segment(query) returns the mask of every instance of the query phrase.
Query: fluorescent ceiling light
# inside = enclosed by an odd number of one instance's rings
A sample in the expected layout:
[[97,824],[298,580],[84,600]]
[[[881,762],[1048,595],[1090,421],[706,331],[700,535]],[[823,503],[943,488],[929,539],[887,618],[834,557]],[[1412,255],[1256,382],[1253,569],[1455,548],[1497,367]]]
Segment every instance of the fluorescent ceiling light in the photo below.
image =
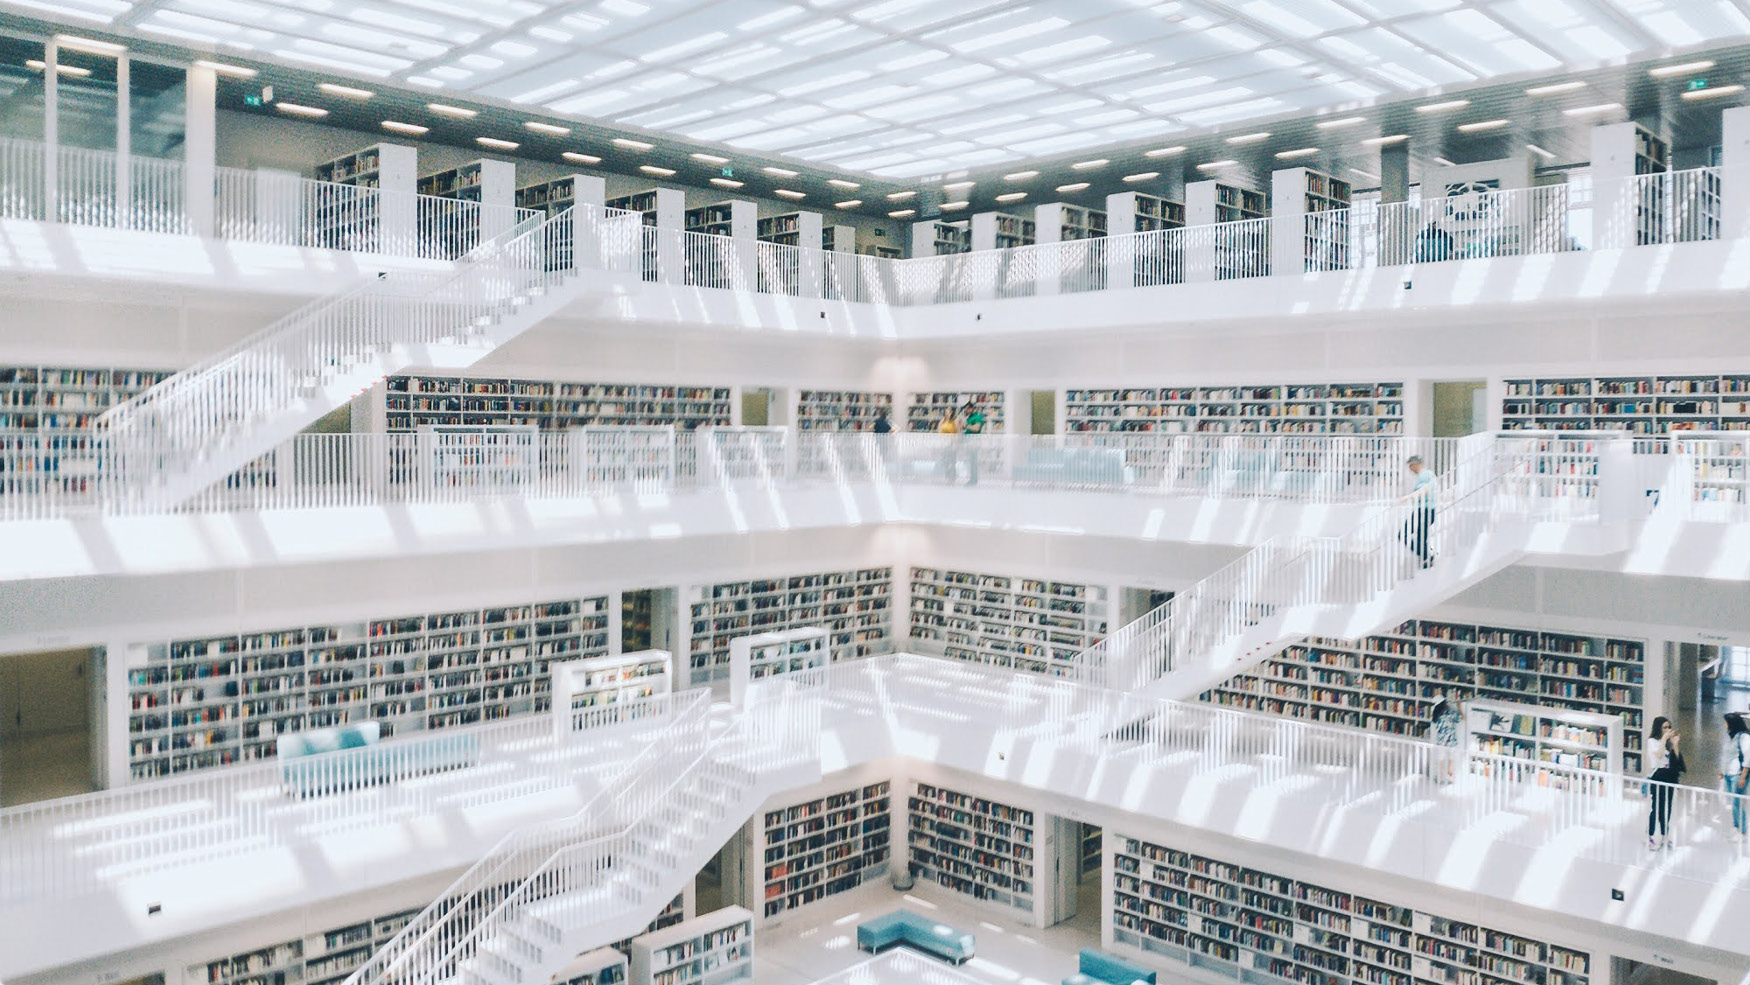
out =
[[943,191],[954,191],[974,187],[975,182],[971,181],[959,181],[942,185]]
[[1102,167],[1110,163],[1108,159],[1103,158],[1074,163],[1070,166],[1076,170],[1085,170]]
[[570,128],[539,121],[525,121],[524,126],[527,130],[558,136],[567,136],[572,132]]
[[1532,87],[1526,90],[1527,95],[1534,96],[1551,95],[1575,91],[1586,87],[1587,83],[1579,81],[1566,82]]
[[1564,116],[1575,117],[1601,114],[1623,109],[1622,103],[1614,103],[1599,104],[1581,107],[1576,107],[1563,110]]
[[1405,134],[1390,135],[1364,139],[1360,142],[1365,146],[1384,146],[1399,143],[1409,139],[1409,135]]
[[427,109],[436,114],[454,118],[465,119],[474,117],[479,114],[476,110],[439,103],[428,103]]
[[1525,145],[1527,149],[1539,155],[1547,160],[1552,160],[1557,157],[1554,153],[1538,145],[1529,143]]
[[1691,101],[1705,100],[1734,94],[1744,91],[1745,86],[1738,84],[1727,85],[1686,91],[1681,94],[1681,98]]
[[370,90],[332,83],[318,83],[318,89],[328,93],[346,98],[362,100],[369,99],[374,96],[374,92]]
[[1316,123],[1316,128],[1325,130],[1338,129],[1360,124],[1366,121],[1366,117],[1360,116],[1353,116],[1323,121]]
[[788,199],[799,200],[806,198],[806,193],[789,189],[775,189],[774,194]]
[[762,169],[766,174],[779,177],[796,177],[799,173],[798,171],[777,167],[766,166]]
[[476,138],[476,142],[480,145],[496,149],[511,151],[516,150],[520,145],[519,143],[497,138],[481,136]]
[[858,190],[861,184],[843,179],[834,178],[828,179],[827,183],[834,187],[849,190]]
[[718,164],[724,164],[729,162],[729,158],[702,152],[697,152],[690,155],[692,159],[707,163]]
[[841,209],[847,209],[854,208],[863,204],[860,199],[853,199],[835,203],[835,207]]
[[904,218],[912,216],[916,214],[916,209],[907,208],[907,209],[896,210],[888,212],[889,217],[896,218]]
[[1379,180],[1380,176],[1376,174],[1357,168],[1351,167],[1350,171],[1356,174],[1372,180]]
[[128,49],[123,45],[67,34],[55,34],[54,39],[60,46],[80,51],[103,55],[119,55]]
[[652,149],[654,145],[648,142],[622,137],[617,137],[612,139],[612,143],[619,147],[638,150],[648,150]]
[[259,73],[256,69],[222,63],[204,59],[195,61],[196,66],[209,69],[219,74],[237,78],[249,78],[254,77]]
[[663,177],[669,177],[675,174],[674,169],[667,168],[646,164],[640,166],[640,170],[646,173]]
[[1456,127],[1460,132],[1469,133],[1488,131],[1503,128],[1509,125],[1511,121],[1504,119],[1493,119],[1495,120],[1480,121],[1463,124]]
[[1003,175],[1004,180],[1011,181],[1019,181],[1028,180],[1039,175],[1038,170],[1028,170],[1010,173]]
[[[83,78],[92,74],[89,69],[57,63],[56,70],[60,74]],[[46,64],[43,60],[31,59],[26,61],[27,67],[39,72],[46,72]]]
[[945,202],[940,205],[941,211],[951,211],[963,209],[968,207],[969,202],[964,200],[957,200],[959,201]]
[[1184,145],[1176,145],[1178,146],[1165,147],[1147,151],[1144,156],[1150,158],[1155,158],[1176,155],[1185,152],[1188,148]]
[[1127,175],[1121,179],[1125,182],[1138,182],[1150,180],[1159,176],[1160,172],[1151,171]]
[[1268,132],[1256,132],[1227,138],[1226,142],[1231,145],[1240,145],[1260,142],[1267,139],[1272,135]]
[[1028,193],[1022,192],[1011,192],[1002,194],[996,196],[995,200],[999,202],[1009,202],[1018,201],[1026,197]]
[[284,102],[279,102],[274,104],[279,111],[294,115],[316,118],[324,117],[330,114],[328,109]]
[[891,201],[902,201],[914,197],[917,192],[910,190],[906,190],[888,194],[886,198]]
[[720,187],[733,188],[739,188],[743,187],[744,183],[740,181],[732,179],[720,177],[712,177],[709,182]]
[[1291,159],[1309,156],[1319,153],[1320,149],[1316,147],[1307,147],[1275,153],[1275,157],[1282,159]]
[[1078,182],[1057,186],[1056,191],[1062,193],[1069,193],[1084,190],[1091,186],[1089,182]]
[[1711,60],[1702,60],[1663,66],[1649,70],[1648,74],[1655,78],[1664,78],[1712,68],[1717,64]]
[[1232,159],[1203,163],[1196,166],[1198,170],[1215,170],[1236,165],[1239,163]]
[[414,135],[422,135],[429,132],[429,127],[393,120],[386,120],[381,123],[383,128],[396,132]]
[[568,151],[561,154],[563,159],[579,163],[590,164],[599,164],[602,159],[598,156]]
[[1468,99],[1457,99],[1427,104],[1415,107],[1417,113],[1428,113],[1448,111],[1465,107],[1471,104]]
[[1434,159],[1436,163],[1449,167],[1457,167],[1456,163],[1443,157],[1437,156]]

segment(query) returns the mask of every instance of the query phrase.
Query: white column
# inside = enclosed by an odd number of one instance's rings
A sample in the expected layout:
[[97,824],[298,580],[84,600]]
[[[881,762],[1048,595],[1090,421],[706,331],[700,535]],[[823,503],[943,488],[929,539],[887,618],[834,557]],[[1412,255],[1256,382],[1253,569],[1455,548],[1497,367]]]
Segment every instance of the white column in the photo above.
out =
[[657,262],[659,282],[679,284],[685,281],[683,242],[686,206],[684,193],[676,189],[660,188],[655,190],[657,221]]
[[1209,282],[1215,279],[1215,260],[1214,237],[1210,228],[1216,221],[1217,181],[1205,180],[1186,184],[1185,190],[1186,224],[1190,229],[1184,242],[1184,255],[1185,278],[1186,282]]
[[187,69],[185,151],[185,206],[194,234],[209,237],[213,232],[216,153],[216,72],[209,68],[194,66]]
[[124,228],[131,225],[132,189],[131,174],[131,60],[124,54],[117,58],[117,98],[115,178],[118,225]]
[[1035,292],[1039,295],[1053,295],[1059,293],[1061,287],[1062,263],[1063,256],[1061,242],[1064,209],[1061,203],[1040,204],[1035,207],[1035,244],[1050,246],[1036,251],[1037,265]]
[[822,263],[824,220],[820,213],[803,211],[797,213],[798,219],[797,288],[800,296],[815,298],[822,297],[823,276]]
[[1305,168],[1291,168],[1276,171],[1272,174],[1270,232],[1272,260],[1271,273],[1278,276],[1303,274],[1306,270],[1306,198],[1307,172]]
[[603,238],[608,235],[603,212],[606,195],[605,178],[578,174],[569,176],[573,190],[573,269],[603,269],[604,264]]
[[1635,167],[1637,127],[1632,121],[1595,127],[1591,135],[1591,173],[1593,185],[1593,249],[1618,249],[1633,245],[1636,209],[1632,188]]
[[1722,237],[1727,239],[1740,238],[1750,234],[1750,107],[1731,107],[1722,112],[1722,155],[1721,166],[1722,202]]
[[509,162],[490,160],[480,160],[480,223],[479,238],[483,241],[507,233],[514,226],[516,182],[515,165]]
[[608,615],[608,655],[618,655],[623,653],[623,611],[624,593],[618,589],[609,593],[607,597]]
[[1136,224],[1137,201],[1135,192],[1122,192],[1107,195],[1105,208],[1108,216],[1108,241],[1106,245],[1107,287],[1113,289],[1135,286]]
[[910,228],[910,251],[909,256],[913,258],[929,257],[935,255],[935,234],[936,220],[928,220],[913,223]]
[[43,218],[47,221],[56,221],[59,213],[58,206],[59,141],[58,124],[58,45],[51,42],[45,46],[45,67],[44,76],[45,98],[44,135],[45,150],[43,199],[44,203]]

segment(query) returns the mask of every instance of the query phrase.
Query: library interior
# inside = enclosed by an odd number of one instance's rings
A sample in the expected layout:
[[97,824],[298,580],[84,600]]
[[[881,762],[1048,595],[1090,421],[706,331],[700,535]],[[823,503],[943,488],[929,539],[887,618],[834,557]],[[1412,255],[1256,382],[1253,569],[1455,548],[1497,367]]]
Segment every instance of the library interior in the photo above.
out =
[[1750,3],[1715,0],[0,0],[0,982],[16,985],[1750,985],[1750,174]]

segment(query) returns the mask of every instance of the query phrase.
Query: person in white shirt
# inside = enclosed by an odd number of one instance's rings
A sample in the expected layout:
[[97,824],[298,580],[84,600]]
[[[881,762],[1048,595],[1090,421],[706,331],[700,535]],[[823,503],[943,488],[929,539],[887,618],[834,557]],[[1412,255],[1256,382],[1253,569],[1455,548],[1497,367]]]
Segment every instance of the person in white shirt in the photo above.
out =
[[1425,569],[1433,566],[1434,558],[1429,536],[1434,522],[1438,492],[1438,478],[1419,455],[1407,458],[1406,465],[1411,474],[1411,490],[1399,501],[1411,503],[1411,512],[1403,532],[1403,539],[1420,561],[1421,567]]
[[1719,767],[1724,792],[1733,796],[1731,810],[1733,826],[1740,838],[1745,838],[1747,829],[1747,812],[1745,794],[1750,791],[1750,722],[1742,712],[1725,714],[1724,719],[1728,732],[1720,754]]
[[1685,768],[1680,750],[1680,736],[1673,723],[1667,717],[1659,716],[1654,719],[1649,735],[1646,751],[1651,802],[1648,821],[1649,849],[1658,849],[1662,839],[1664,847],[1671,848],[1673,844],[1669,829],[1674,797],[1674,788]]

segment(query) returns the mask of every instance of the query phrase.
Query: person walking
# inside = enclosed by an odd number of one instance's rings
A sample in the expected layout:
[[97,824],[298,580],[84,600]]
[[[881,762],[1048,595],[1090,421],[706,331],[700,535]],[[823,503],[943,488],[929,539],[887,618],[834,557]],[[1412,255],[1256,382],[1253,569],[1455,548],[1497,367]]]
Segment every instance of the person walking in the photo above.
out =
[[1438,491],[1438,477],[1425,463],[1420,455],[1407,458],[1406,465],[1412,477],[1411,490],[1399,501],[1411,504],[1411,512],[1403,530],[1403,539],[1420,561],[1421,568],[1426,569],[1433,565],[1434,557],[1430,540],[1430,533],[1434,522]]
[[[977,402],[969,402],[963,410],[964,425],[963,434],[970,436],[983,434],[986,418]],[[966,460],[969,476],[968,485],[977,485],[979,478],[980,442],[975,438],[966,442]]]
[[1668,717],[1660,716],[1654,719],[1649,735],[1647,754],[1650,801],[1648,824],[1648,850],[1658,850],[1662,841],[1664,848],[1672,848],[1673,842],[1668,829],[1673,807],[1674,789],[1685,769],[1680,749],[1680,735]]
[[1443,689],[1435,691],[1436,703],[1430,712],[1430,731],[1435,750],[1433,766],[1435,783],[1443,785],[1456,782],[1458,750],[1462,728],[1462,711],[1457,703],[1449,699]]
[[876,462],[879,466],[882,473],[886,472],[892,457],[892,426],[887,412],[881,411],[874,423],[872,429],[874,436]]
[[1745,839],[1747,831],[1747,811],[1745,795],[1750,792],[1750,722],[1744,713],[1729,713],[1724,716],[1727,732],[1720,754],[1719,765],[1724,792],[1731,797],[1731,813],[1732,825],[1739,839]]

